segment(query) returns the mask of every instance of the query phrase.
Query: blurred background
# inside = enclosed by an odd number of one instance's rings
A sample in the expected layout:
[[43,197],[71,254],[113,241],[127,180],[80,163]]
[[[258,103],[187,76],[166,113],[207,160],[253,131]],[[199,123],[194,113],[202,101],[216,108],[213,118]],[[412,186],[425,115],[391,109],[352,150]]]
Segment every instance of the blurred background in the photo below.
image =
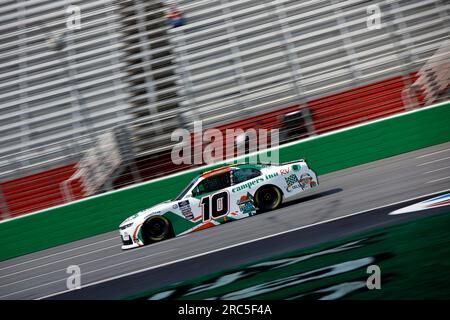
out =
[[300,1],[286,0],[182,0],[174,1],[152,0],[1,0],[0,10],[0,219],[6,219],[164,176],[187,169],[188,165],[173,165],[170,155],[173,145],[170,134],[179,127],[192,131],[193,121],[202,120],[204,129],[280,129],[280,144],[318,135],[448,100],[449,95],[450,41],[449,3],[444,0],[339,1],[335,0]]

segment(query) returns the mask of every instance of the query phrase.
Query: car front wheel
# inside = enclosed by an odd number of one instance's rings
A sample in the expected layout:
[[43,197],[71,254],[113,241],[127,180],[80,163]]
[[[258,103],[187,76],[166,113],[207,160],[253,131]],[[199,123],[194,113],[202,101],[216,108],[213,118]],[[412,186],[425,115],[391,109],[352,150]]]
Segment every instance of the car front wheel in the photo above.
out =
[[170,223],[165,217],[159,216],[149,218],[144,224],[143,229],[143,235],[147,243],[158,242],[170,238],[172,235],[172,228]]

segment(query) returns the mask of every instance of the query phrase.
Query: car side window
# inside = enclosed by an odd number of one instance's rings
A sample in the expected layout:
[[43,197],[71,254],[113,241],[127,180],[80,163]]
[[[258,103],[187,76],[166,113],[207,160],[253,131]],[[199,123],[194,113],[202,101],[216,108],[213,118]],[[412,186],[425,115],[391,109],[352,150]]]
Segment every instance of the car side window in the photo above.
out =
[[192,194],[194,197],[223,189],[228,187],[231,186],[231,182],[230,175],[227,171],[227,173],[219,174],[209,177],[200,182],[193,190]]
[[250,180],[261,175],[261,173],[259,170],[252,168],[243,168],[237,170],[233,172],[233,184],[238,184],[248,180]]

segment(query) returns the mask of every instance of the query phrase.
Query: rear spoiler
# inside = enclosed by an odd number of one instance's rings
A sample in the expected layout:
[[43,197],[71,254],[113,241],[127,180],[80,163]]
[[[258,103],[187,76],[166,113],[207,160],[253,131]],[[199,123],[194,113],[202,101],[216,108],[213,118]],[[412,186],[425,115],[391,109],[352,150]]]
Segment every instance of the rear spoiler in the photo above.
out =
[[302,159],[286,162],[281,164],[281,165],[285,165],[299,162],[305,162],[306,164],[306,160],[304,158],[300,158]]
[[[254,164],[260,165],[264,165],[273,166],[271,165],[280,166],[285,165],[293,163],[301,162],[305,162],[307,161],[303,158],[300,159],[291,161],[283,163],[277,163],[271,162],[273,163],[267,162],[257,162]],[[244,164],[246,163],[239,163],[235,165]],[[231,166],[233,165],[228,165]]]

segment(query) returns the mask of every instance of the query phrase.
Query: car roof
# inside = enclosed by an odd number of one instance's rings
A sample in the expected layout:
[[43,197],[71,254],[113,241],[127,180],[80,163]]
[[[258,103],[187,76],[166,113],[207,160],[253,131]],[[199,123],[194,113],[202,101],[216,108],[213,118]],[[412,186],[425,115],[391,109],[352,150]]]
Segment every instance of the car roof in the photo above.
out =
[[202,178],[207,178],[215,175],[224,173],[229,172],[233,169],[237,169],[235,168],[241,169],[248,168],[252,168],[260,170],[265,167],[267,167],[267,165],[261,164],[257,164],[239,163],[241,164],[236,164],[228,165],[217,168],[204,172],[199,176]]
[[225,166],[223,167],[222,167],[207,171],[201,174],[201,178],[206,178],[219,174],[231,171],[232,169],[232,167],[230,166]]

